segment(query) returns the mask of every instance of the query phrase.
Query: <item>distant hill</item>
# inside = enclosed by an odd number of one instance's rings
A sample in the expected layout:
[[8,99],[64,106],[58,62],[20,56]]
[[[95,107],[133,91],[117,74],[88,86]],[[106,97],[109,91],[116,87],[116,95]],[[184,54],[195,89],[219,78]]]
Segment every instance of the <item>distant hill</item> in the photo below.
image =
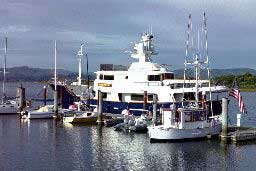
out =
[[[47,69],[35,68],[31,68],[26,66],[23,66],[19,67],[7,68],[6,80],[11,82],[18,81],[48,81],[52,78],[54,77],[54,69]],[[67,79],[70,80],[74,80],[77,78],[78,74],[77,72],[74,72],[62,69],[57,69],[57,77],[63,80]],[[2,82],[3,78],[3,74],[1,73],[0,73],[0,79]],[[89,73],[90,79],[94,79],[94,77],[93,75]],[[82,74],[82,78],[86,78],[86,74]],[[3,71],[3,68],[0,68],[0,71]]]
[[[245,75],[243,74],[249,73],[255,75],[256,75],[256,70],[248,68],[235,68],[231,69],[212,69],[210,70],[211,78],[214,78],[222,76],[232,75],[236,76],[241,75]],[[174,72],[176,76],[176,78],[183,78],[183,75],[184,69],[177,69],[179,70],[174,70]],[[193,72],[192,70],[188,70],[187,73],[188,76],[193,77]],[[205,71],[203,71],[201,77],[202,78],[207,78],[207,72]]]
[[[19,81],[47,81],[54,77],[54,69],[50,69],[32,68],[25,66],[23,66],[19,67],[7,68],[7,81],[12,81],[10,82]],[[223,76],[232,75],[236,76],[241,75],[248,73],[253,74],[251,75],[256,75],[256,70],[247,68],[235,68],[233,69],[212,69],[211,72],[211,77],[214,78]],[[67,79],[68,80],[74,80],[77,78],[78,74],[79,73],[63,69],[57,69],[58,77],[63,80]],[[174,70],[174,72],[176,76],[176,78],[183,78],[183,69],[177,69],[179,70]],[[207,78],[207,72],[203,70],[201,77],[202,78]],[[95,74],[93,73],[89,73],[90,80],[94,80],[95,78]],[[193,77],[193,72],[194,71],[188,70],[188,76]],[[3,80],[3,75],[4,74],[0,73],[0,81]],[[82,73],[82,78],[87,79],[86,74]],[[3,71],[3,68],[0,68],[0,71]]]

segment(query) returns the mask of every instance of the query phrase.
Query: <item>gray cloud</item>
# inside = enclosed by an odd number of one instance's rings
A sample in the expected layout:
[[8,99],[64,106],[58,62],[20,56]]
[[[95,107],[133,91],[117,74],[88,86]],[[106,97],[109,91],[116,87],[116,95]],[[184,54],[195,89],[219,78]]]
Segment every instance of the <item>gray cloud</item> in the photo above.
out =
[[175,69],[183,66],[187,21],[188,14],[192,13],[193,22],[194,26],[201,26],[202,22],[202,12],[206,11],[208,20],[209,30],[209,50],[211,58],[212,68],[247,67],[256,68],[251,64],[256,63],[254,43],[256,36],[255,32],[256,28],[256,15],[255,11],[256,1],[228,0],[223,1],[209,0],[206,1],[202,0],[193,1],[177,0],[170,1],[158,0],[148,0],[140,1],[132,0],[128,1],[112,0],[64,0],[60,1],[44,0],[2,0],[0,8],[0,43],[0,47],[3,47],[3,39],[5,36],[9,37],[9,43],[8,66],[15,66],[26,65],[36,67],[53,68],[54,42],[55,38],[58,42],[58,67],[73,70],[77,69],[77,63],[75,55],[81,42],[84,42],[87,50],[90,61],[90,71],[96,71],[100,63],[105,63],[126,64],[133,60],[123,51],[132,49],[131,42],[135,42],[140,38],[139,35],[152,26],[156,44],[159,51],[159,56],[154,59],[158,62],[171,64]]

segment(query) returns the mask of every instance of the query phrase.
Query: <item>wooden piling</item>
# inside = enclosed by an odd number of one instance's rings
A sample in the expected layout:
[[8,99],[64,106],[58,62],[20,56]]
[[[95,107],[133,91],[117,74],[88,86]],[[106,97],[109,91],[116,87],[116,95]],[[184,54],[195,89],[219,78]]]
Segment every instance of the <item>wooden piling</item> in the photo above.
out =
[[44,88],[43,99],[43,106],[46,106],[47,102],[47,90],[46,86],[42,87]]
[[241,125],[241,114],[237,114],[237,127],[240,127]]
[[221,136],[221,140],[227,140],[228,132],[228,99],[226,98],[222,98],[222,129]]
[[19,115],[21,119],[22,116],[21,115],[26,105],[25,96],[25,89],[22,85],[22,83],[18,89],[19,91],[18,90],[19,96]]
[[105,122],[103,122],[103,118],[102,114],[103,114],[102,108],[103,104],[103,98],[101,90],[98,90],[98,104],[97,108],[98,116],[98,120],[97,121],[99,125],[101,125]]
[[147,91],[144,91],[144,96],[143,100],[144,98],[143,107],[143,114],[146,114],[147,108],[147,104],[148,98]]
[[23,103],[24,105],[23,101],[24,97],[23,99],[23,90],[22,83],[20,87],[19,88],[19,92],[18,90],[19,96],[19,113],[21,113],[23,109]]
[[158,102],[157,94],[154,94],[153,97],[153,113],[152,124],[155,125],[156,125],[157,110],[157,100]]
[[54,92],[54,118],[57,118],[58,116],[58,93],[56,89]]

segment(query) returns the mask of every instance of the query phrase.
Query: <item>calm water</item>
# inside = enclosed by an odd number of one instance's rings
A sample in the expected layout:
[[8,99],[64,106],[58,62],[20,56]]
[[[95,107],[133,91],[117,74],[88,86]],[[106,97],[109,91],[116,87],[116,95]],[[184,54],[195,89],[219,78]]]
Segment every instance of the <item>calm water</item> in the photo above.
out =
[[[217,140],[175,143],[150,143],[147,134],[133,134],[116,132],[111,128],[100,128],[96,126],[75,125],[58,123],[52,120],[37,120],[27,121],[19,120],[17,115],[0,115],[0,170],[255,170],[256,164],[256,141],[238,145],[230,144],[226,145]],[[256,126],[256,116],[254,113],[256,106],[255,101],[256,93],[243,93],[244,100],[248,109],[248,114],[243,116],[242,121],[242,125]],[[229,107],[229,111],[231,116],[230,121],[233,125],[236,121],[236,114],[238,110],[237,104],[231,99]],[[42,85],[35,85],[30,83],[26,83],[27,91],[27,96],[33,96],[40,91]],[[9,93],[14,93],[10,89]]]

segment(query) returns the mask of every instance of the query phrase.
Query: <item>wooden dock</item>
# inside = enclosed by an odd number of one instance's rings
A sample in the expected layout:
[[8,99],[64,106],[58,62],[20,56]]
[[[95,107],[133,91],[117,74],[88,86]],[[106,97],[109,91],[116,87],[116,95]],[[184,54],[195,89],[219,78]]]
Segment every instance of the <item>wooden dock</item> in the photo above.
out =
[[227,139],[235,143],[238,142],[248,141],[252,140],[256,140],[256,127],[229,127],[228,130],[228,134]]

